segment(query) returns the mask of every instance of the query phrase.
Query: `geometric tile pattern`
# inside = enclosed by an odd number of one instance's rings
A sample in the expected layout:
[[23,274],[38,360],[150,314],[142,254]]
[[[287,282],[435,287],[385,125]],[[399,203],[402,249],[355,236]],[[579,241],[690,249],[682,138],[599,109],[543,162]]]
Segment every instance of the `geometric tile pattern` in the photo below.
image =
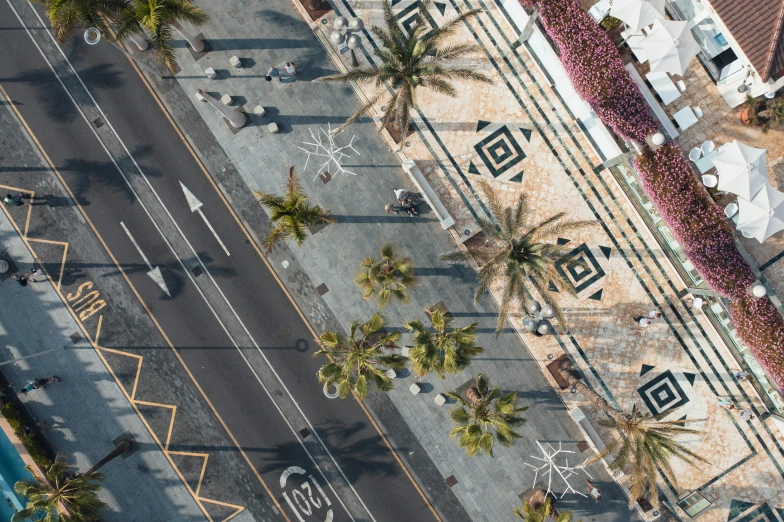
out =
[[[416,0],[395,15],[395,17],[398,21],[401,28],[405,34],[410,34],[414,27],[414,25],[419,9],[420,1]],[[429,32],[438,26],[428,11],[425,15],[425,21],[428,26],[428,30],[421,37],[426,37]]]
[[526,156],[521,147],[518,141],[513,135],[508,125],[503,125],[478,143],[474,145],[474,148],[491,175],[495,178],[497,178],[522,161]]
[[[581,292],[604,277],[605,273],[591,252],[587,245],[584,243],[568,253],[556,262],[555,266],[557,270],[566,280],[570,282],[577,293]],[[592,298],[596,299],[595,294]]]
[[740,518],[732,519],[728,519],[728,521],[737,522],[778,522],[778,519],[767,503],[758,507]]
[[647,383],[639,387],[637,391],[648,408],[654,416],[659,415],[673,409],[681,406],[689,402],[690,398],[686,395],[671,370],[667,370]]

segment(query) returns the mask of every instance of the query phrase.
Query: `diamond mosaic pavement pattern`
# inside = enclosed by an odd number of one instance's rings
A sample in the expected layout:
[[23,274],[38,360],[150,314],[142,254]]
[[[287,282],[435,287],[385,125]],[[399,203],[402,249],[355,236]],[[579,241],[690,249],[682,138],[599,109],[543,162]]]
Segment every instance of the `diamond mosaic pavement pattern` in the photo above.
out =
[[[461,191],[481,217],[483,208],[476,201],[478,186],[470,187],[478,178],[488,179],[502,198],[510,204],[520,192],[529,192],[533,222],[560,211],[575,219],[596,219],[600,224],[575,238],[574,260],[582,259],[587,270],[565,259],[558,268],[578,289],[578,301],[558,293],[569,324],[568,348],[593,385],[629,411],[634,403],[654,411],[675,412],[672,418],[706,419],[694,426],[712,435],[687,443],[690,450],[709,456],[712,465],[697,469],[675,462],[673,467],[680,480],[671,498],[700,487],[717,499],[712,509],[700,515],[702,521],[725,521],[732,493],[741,490],[764,499],[783,485],[784,454],[775,445],[776,427],[759,428],[773,457],[769,457],[747,426],[740,424],[715,404],[715,394],[755,397],[730,377],[726,362],[732,359],[722,341],[705,320],[686,311],[677,294],[684,286],[670,264],[652,260],[662,253],[609,173],[593,174],[593,167],[601,162],[556,94],[550,89],[522,45],[513,55],[514,34],[495,5],[481,3],[483,24],[471,23],[474,38],[483,46],[480,69],[497,79],[493,86],[458,84],[459,96],[453,99],[434,94],[423,94],[419,101],[428,124],[406,153],[418,163],[434,185],[447,188],[444,198],[451,210],[459,206]],[[657,371],[641,378],[638,371],[643,361],[660,368],[672,368],[670,375],[646,390],[644,386]],[[558,342],[547,337],[526,341],[535,354],[560,353]],[[646,330],[640,329],[632,318],[659,308],[666,316]],[[686,375],[709,374],[710,385],[691,385]],[[748,477],[752,471],[772,478],[772,484]],[[531,137],[519,135],[515,128],[531,129]],[[433,164],[433,154],[449,168]],[[468,33],[455,35],[455,41],[464,40]],[[476,133],[487,135],[477,142]]]
[[[731,368],[720,359],[731,360],[722,342],[704,319],[688,312],[676,295],[683,287],[622,192],[607,172],[596,174],[592,168],[601,162],[523,45],[517,45],[517,36],[496,4],[476,2],[486,12],[455,34],[447,43],[478,42],[483,50],[470,61],[496,81],[492,86],[457,83],[458,97],[451,98],[435,93],[417,93],[422,113],[415,116],[420,132],[411,137],[405,156],[415,160],[457,222],[457,230],[469,229],[484,210],[477,197],[477,179],[489,179],[502,199],[511,203],[521,191],[530,193],[532,222],[563,211],[572,219],[596,219],[597,225],[572,237],[575,245],[589,245],[581,253],[591,271],[564,268],[578,286],[602,271],[601,283],[587,286],[577,299],[558,293],[568,321],[569,336],[524,339],[535,359],[545,362],[547,353],[562,353],[564,345],[586,376],[588,383],[627,410],[642,401],[637,390],[659,374],[657,370],[640,377],[642,363],[681,374],[702,375],[693,388],[678,382],[690,399],[675,415],[706,419],[698,426],[712,436],[686,441],[691,450],[710,457],[711,465],[696,469],[674,463],[675,473],[681,479],[676,490],[664,487],[670,499],[698,487],[714,500],[714,507],[699,517],[706,522],[725,522],[732,498],[772,498],[783,489],[784,454],[773,446],[770,426],[757,420],[753,425],[740,424],[715,404],[715,394],[730,394],[743,401],[754,395],[731,378]],[[483,520],[485,499],[516,499],[520,483],[510,487],[508,478],[518,473],[512,464],[501,464],[498,472],[473,475],[463,469],[454,489],[477,520]],[[335,5],[346,15],[346,4],[370,26],[379,23],[380,9],[355,0]],[[407,380],[391,396],[405,416],[420,410],[406,390]],[[665,317],[644,331],[632,319],[652,309],[661,309]],[[457,7],[451,0],[443,11],[436,5],[429,13],[434,22],[453,16]],[[570,407],[579,406],[592,418],[600,416],[578,396],[562,395]],[[460,460],[458,453],[447,442],[433,450],[434,454]],[[337,281],[325,299],[332,304],[344,294]],[[302,251],[326,246],[318,235]],[[430,403],[429,431],[440,413]],[[410,2],[394,2],[398,14],[411,6]],[[475,147],[495,132],[497,141],[489,140],[478,151]],[[424,431],[418,435],[428,442],[431,435]],[[224,139],[222,145],[231,149],[231,141]],[[499,176],[492,175],[488,162]]]

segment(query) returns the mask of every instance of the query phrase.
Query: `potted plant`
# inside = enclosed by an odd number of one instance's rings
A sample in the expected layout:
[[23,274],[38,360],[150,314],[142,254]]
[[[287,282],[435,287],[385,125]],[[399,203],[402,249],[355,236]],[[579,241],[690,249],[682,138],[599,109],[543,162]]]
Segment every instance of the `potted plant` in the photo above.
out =
[[740,121],[745,125],[756,125],[758,121],[757,113],[760,106],[760,100],[756,99],[747,94],[746,97],[745,107],[740,115]]

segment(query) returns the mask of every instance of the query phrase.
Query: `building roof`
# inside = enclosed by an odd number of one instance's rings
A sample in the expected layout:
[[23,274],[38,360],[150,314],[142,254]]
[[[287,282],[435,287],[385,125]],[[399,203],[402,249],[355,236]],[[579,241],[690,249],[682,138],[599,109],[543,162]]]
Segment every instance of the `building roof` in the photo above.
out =
[[782,27],[784,20],[784,0],[708,0],[752,64],[763,81],[767,81],[770,78],[776,79],[784,75],[784,39],[782,35]]

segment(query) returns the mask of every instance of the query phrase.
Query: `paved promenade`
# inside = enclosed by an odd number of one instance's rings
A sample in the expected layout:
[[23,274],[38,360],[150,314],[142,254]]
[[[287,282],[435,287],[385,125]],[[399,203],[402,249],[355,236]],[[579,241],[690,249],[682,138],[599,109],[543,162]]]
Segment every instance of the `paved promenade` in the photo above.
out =
[[[207,520],[203,513],[134,411],[50,282],[41,275],[39,283],[21,287],[9,275],[0,281],[3,305],[0,309],[0,330],[2,337],[2,359],[7,360],[57,350],[2,367],[2,371],[16,392],[33,379],[57,375],[62,381],[20,396],[27,410],[36,420],[45,421],[46,439],[55,451],[81,471],[87,470],[113,449],[113,440],[121,436],[131,436],[140,449],[126,458],[119,457],[100,470],[106,477],[100,496],[109,505],[102,520],[124,522],[134,520],[155,522]],[[34,267],[32,255],[3,211],[0,220],[0,250],[12,259],[19,272],[23,273]]]
[[[421,308],[441,300],[459,321],[480,321],[480,341],[486,349],[467,372],[441,381],[428,378],[428,393],[414,396],[407,391],[414,377],[401,378],[389,397],[442,477],[458,480],[451,489],[473,520],[514,520],[510,508],[533,483],[533,473],[524,463],[537,453],[536,440],[562,441],[583,460],[575,444],[585,438],[568,416],[567,408],[581,408],[593,422],[602,416],[576,395],[554,393],[541,371],[549,354],[569,353],[583,372],[588,383],[626,411],[635,404],[671,419],[702,419],[697,427],[712,435],[688,440],[689,448],[711,461],[698,469],[675,464],[679,484],[660,483],[671,503],[694,493],[713,504],[700,518],[715,522],[781,510],[777,493],[784,485],[784,455],[776,425],[750,387],[732,376],[738,369],[722,340],[705,317],[692,311],[682,299],[686,287],[613,176],[600,166],[603,161],[546,74],[500,4],[473,2],[486,12],[455,36],[455,41],[475,41],[482,49],[475,63],[497,81],[493,88],[460,85],[458,100],[421,93],[417,127],[402,155],[393,154],[369,121],[359,122],[337,139],[341,145],[354,136],[358,154],[347,161],[358,176],[340,175],[325,185],[310,167],[301,176],[312,200],[333,211],[339,221],[314,234],[301,248],[282,248],[270,260],[318,331],[370,316],[375,305],[363,302],[351,280],[362,257],[375,254],[382,241],[392,241],[414,259],[421,280],[408,305],[388,307],[385,312],[393,328],[422,315]],[[268,226],[249,190],[282,191],[286,165],[304,166],[305,155],[298,147],[318,128],[341,123],[357,103],[350,88],[310,83],[313,78],[336,71],[323,46],[328,25],[305,24],[290,0],[274,0],[257,9],[235,0],[221,5],[198,1],[213,19],[203,30],[214,51],[197,58],[181,47],[179,85],[157,84],[163,100],[249,228],[262,238]],[[521,341],[513,330],[494,337],[495,306],[488,299],[474,306],[471,297],[475,282],[471,270],[442,264],[437,256],[454,248],[453,237],[444,232],[431,214],[412,220],[382,212],[396,186],[412,187],[400,168],[401,158],[414,159],[444,200],[457,222],[457,234],[472,230],[472,219],[485,213],[473,183],[485,178],[510,202],[522,191],[531,193],[535,219],[565,210],[573,218],[596,219],[596,229],[561,239],[576,249],[563,265],[578,292],[578,299],[563,299],[569,330],[546,338]],[[433,395],[458,387],[479,371],[506,390],[517,390],[530,407],[520,441],[512,448],[498,450],[496,459],[467,459],[447,437],[451,425],[444,409],[433,404]],[[588,470],[598,479],[605,494],[599,505],[571,494],[563,501],[581,520],[631,520],[638,515],[628,512],[621,492],[598,465]],[[195,100],[193,94],[199,87],[216,94],[231,94],[249,113],[259,103],[269,112],[235,133],[206,105]],[[296,61],[300,71],[295,83],[268,83],[261,80],[268,65]],[[343,1],[333,4],[343,16],[361,15],[370,26],[381,11],[368,2]],[[748,424],[717,407],[716,395],[728,396],[740,407],[751,409],[757,417]],[[661,310],[665,318],[642,333],[631,318],[653,309]],[[451,2],[430,10],[435,25],[464,6]],[[402,24],[411,13],[411,2],[395,2],[394,10]],[[234,71],[227,60],[237,54],[249,67]],[[202,72],[210,66],[218,70],[218,80],[208,81]],[[269,135],[265,125],[274,120],[282,130]],[[574,260],[584,259],[589,271],[574,270]],[[408,463],[416,471],[420,456],[407,454]],[[396,441],[397,426],[381,422]],[[372,398],[369,402],[379,416],[386,412]],[[365,50],[376,46],[366,33]]]
[[[379,422],[443,515],[439,491],[448,477],[458,480],[450,489],[473,521],[515,521],[511,507],[520,504],[520,495],[532,487],[534,476],[526,462],[539,453],[536,441],[564,441],[564,448],[575,452],[569,462],[575,464],[591,454],[576,447],[585,438],[571,419],[562,400],[545,379],[537,362],[511,328],[496,339],[494,332],[496,309],[491,299],[473,305],[474,276],[470,270],[441,263],[439,255],[455,248],[451,235],[443,231],[432,213],[413,219],[384,214],[384,205],[394,199],[392,188],[412,186],[400,167],[400,159],[391,152],[370,122],[360,122],[338,139],[339,144],[356,134],[354,146],[360,154],[347,161],[359,175],[339,175],[327,184],[315,181],[312,169],[302,170],[306,157],[297,147],[310,138],[309,130],[344,121],[356,104],[350,88],[310,82],[313,78],[336,71],[329,57],[288,0],[275,0],[251,12],[233,3],[222,5],[201,3],[213,20],[205,30],[213,51],[196,60],[187,49],[179,48],[179,85],[156,84],[168,108],[249,228],[262,238],[269,221],[251,195],[251,189],[281,192],[287,165],[298,165],[305,188],[315,201],[333,211],[339,221],[311,236],[301,249],[283,247],[270,256],[272,264],[317,330],[345,328],[351,320],[368,318],[376,306],[363,300],[352,279],[363,257],[376,254],[383,241],[392,241],[415,260],[420,281],[408,305],[390,305],[384,312],[392,328],[400,328],[409,319],[425,317],[421,309],[442,300],[460,324],[479,321],[480,342],[487,350],[468,371],[441,381],[429,378],[423,383],[427,392],[414,397],[407,389],[415,380],[411,375],[400,379],[390,399],[374,397],[368,401]],[[483,456],[470,459],[447,437],[451,427],[446,408],[433,403],[434,395],[459,387],[480,371],[504,389],[519,391],[523,404],[530,406],[521,438],[513,448],[499,448],[494,460]],[[601,503],[571,494],[560,503],[585,521],[626,521],[638,519],[628,509],[626,496],[599,464],[588,469],[605,494]],[[193,94],[199,87],[216,94],[231,93],[249,114],[257,103],[263,105],[269,114],[236,133],[217,117],[213,108],[196,100]],[[262,78],[269,64],[295,60],[300,70],[294,83],[265,83]],[[229,71],[228,58],[236,54],[252,67]],[[209,83],[202,73],[209,66],[219,71],[219,80]],[[264,125],[274,120],[282,131],[271,136]],[[554,487],[561,494],[563,483]]]

